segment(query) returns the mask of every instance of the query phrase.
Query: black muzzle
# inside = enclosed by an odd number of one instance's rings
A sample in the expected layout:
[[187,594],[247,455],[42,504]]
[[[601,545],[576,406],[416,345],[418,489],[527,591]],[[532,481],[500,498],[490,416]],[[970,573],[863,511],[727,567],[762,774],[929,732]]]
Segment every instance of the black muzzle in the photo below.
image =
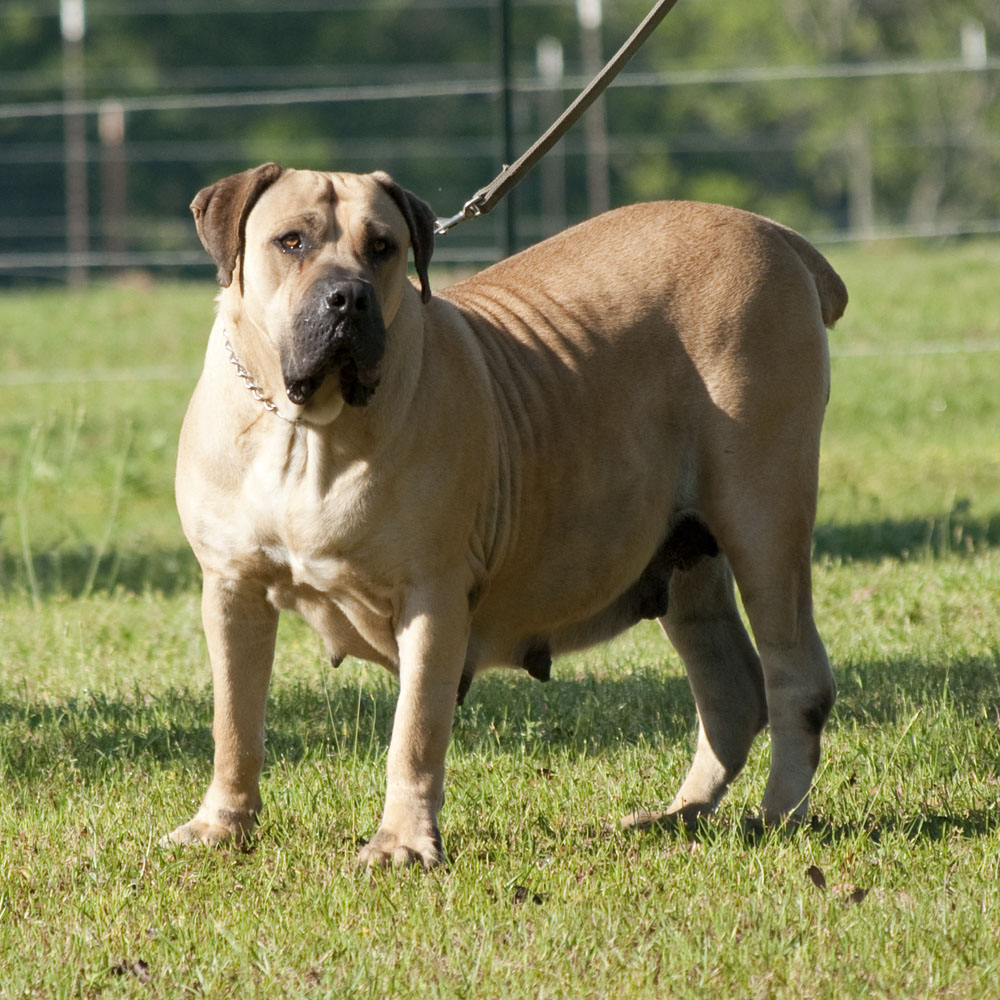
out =
[[337,374],[343,396],[348,405],[363,406],[369,403],[380,380],[380,366],[385,351],[386,333],[378,301],[373,286],[365,280],[338,272],[330,272],[312,286],[296,318],[292,341],[283,345],[281,362],[287,395],[296,406],[306,404],[327,377]]

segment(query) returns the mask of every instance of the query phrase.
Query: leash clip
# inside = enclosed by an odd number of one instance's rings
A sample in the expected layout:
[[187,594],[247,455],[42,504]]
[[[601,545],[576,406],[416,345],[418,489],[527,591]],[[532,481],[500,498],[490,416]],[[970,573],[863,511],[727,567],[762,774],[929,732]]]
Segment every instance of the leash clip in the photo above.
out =
[[435,235],[443,235],[463,222],[482,215],[482,196],[478,193],[467,201],[460,212],[449,218],[438,218],[435,223]]

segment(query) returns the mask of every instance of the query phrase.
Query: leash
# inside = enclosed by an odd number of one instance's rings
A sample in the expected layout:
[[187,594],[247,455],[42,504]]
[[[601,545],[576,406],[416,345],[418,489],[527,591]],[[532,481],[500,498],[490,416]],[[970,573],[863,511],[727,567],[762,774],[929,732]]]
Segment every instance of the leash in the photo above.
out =
[[443,235],[466,220],[487,214],[512,190],[583,114],[604,90],[675,5],[678,0],[658,0],[650,12],[611,60],[542,136],[512,165],[506,165],[493,181],[479,190],[464,205],[460,212],[448,219],[436,219],[435,234]]

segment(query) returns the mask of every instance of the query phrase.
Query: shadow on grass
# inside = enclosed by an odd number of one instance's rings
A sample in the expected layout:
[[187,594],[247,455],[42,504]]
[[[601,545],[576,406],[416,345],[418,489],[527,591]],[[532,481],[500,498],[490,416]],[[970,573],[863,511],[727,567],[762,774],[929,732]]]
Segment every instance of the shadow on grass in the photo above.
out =
[[810,837],[828,845],[861,839],[879,844],[886,837],[898,837],[911,842],[943,842],[955,837],[971,840],[989,836],[1000,830],[1000,806],[991,808],[971,809],[958,814],[936,813],[904,815],[869,816],[857,823],[836,823],[825,817],[814,815],[802,826],[764,826],[758,818],[747,818],[735,822],[716,815],[688,823],[670,818],[649,827],[628,831],[628,836],[658,837],[671,842],[682,836],[688,843],[711,843],[736,839],[743,846],[751,849],[765,846],[776,839],[794,837],[806,832]]
[[[533,756],[568,747],[587,754],[602,753],[642,738],[687,740],[693,733],[694,709],[684,677],[658,678],[650,667],[649,673],[616,680],[551,681],[543,685],[519,674],[503,672],[477,678],[464,705],[456,710],[452,741],[465,752]],[[66,763],[83,778],[97,777],[114,765],[168,767],[203,761],[207,770],[212,758],[210,689],[195,692],[173,689],[159,695],[86,693],[62,700],[37,704],[8,697],[0,702],[0,774],[19,780],[46,780],[52,769]],[[327,685],[275,684],[268,701],[267,748],[269,760],[296,764],[306,759],[351,753],[368,760],[380,759],[389,745],[397,686],[369,673],[361,683],[338,686],[334,677]]]
[[[455,752],[485,759],[505,757],[537,769],[560,752],[573,757],[612,754],[629,745],[681,744],[694,749],[694,708],[685,677],[665,676],[653,665],[621,678],[559,679],[559,662],[553,680],[543,685],[518,672],[496,671],[477,677],[464,705],[457,710],[453,733]],[[194,770],[206,784],[212,764],[211,691],[171,689],[154,697],[140,691],[110,695],[95,692],[38,704],[9,697],[0,702],[0,782],[40,788],[68,779],[78,782],[131,781],[144,772]],[[390,735],[397,688],[377,667],[369,675],[337,681],[276,684],[268,705],[268,768],[348,758],[381,772]],[[869,813],[850,823],[814,815],[807,828],[808,835],[823,842],[879,841],[888,835],[914,842],[991,836],[1000,828],[1000,806],[953,813]],[[851,668],[855,687],[838,704],[827,739],[835,744],[838,727],[848,722],[877,728],[910,720],[915,707],[941,704],[941,685],[910,686],[917,664],[891,661]],[[953,663],[948,674],[951,708],[970,715],[1000,714],[995,665],[973,660]],[[671,825],[625,835],[712,842],[735,837],[749,849],[768,844],[775,837],[797,836],[796,829],[764,829],[751,819],[739,824],[715,815],[688,828]],[[618,835],[616,823],[600,835]]]
[[[560,670],[571,668],[557,660],[552,681],[540,684],[521,671],[494,670],[479,674],[455,717],[452,742],[460,752],[542,757],[559,750],[584,755],[604,754],[630,744],[693,743],[696,713],[685,676],[664,674],[656,664],[641,666],[625,677],[560,679]],[[97,775],[115,763],[147,761],[162,767],[212,760],[210,689],[171,690],[153,696],[140,690],[114,694],[88,692],[65,699],[34,703],[9,696],[0,703],[0,772],[16,779],[44,780],[49,769],[67,761],[83,776]],[[295,764],[307,758],[354,754],[370,760],[383,757],[390,737],[397,687],[378,667],[371,667],[361,678],[340,679],[332,669],[322,683],[282,682],[278,673],[268,701],[268,759]],[[1000,718],[1000,691],[994,659],[972,658],[950,664],[948,671],[932,670],[915,660],[892,660],[845,667],[837,673],[841,691],[827,730],[832,741],[841,726],[880,727],[910,721],[916,709],[948,704],[950,711],[976,718]]]
[[201,758],[211,761],[213,743],[210,735],[211,693],[172,690],[154,698],[138,692],[134,695],[91,693],[37,704],[8,698],[0,702],[0,773],[7,780],[48,782],[58,770],[68,768],[85,779],[97,778],[113,767],[147,761],[166,767],[180,759]]
[[185,546],[167,550],[111,550],[102,552],[92,546],[62,548],[33,554],[30,568],[21,554],[8,551],[0,551],[0,596],[14,593],[31,594],[41,598],[57,596],[79,597],[89,593],[110,593],[119,588],[135,593],[154,592],[169,596],[201,586],[201,571],[190,549]]
[[909,841],[945,841],[955,836],[965,839],[975,839],[993,834],[1000,829],[1000,807],[981,809],[972,809],[960,814],[933,813],[905,816],[896,815],[870,816],[862,824],[835,824],[821,817],[812,817],[810,828],[822,841],[831,843],[861,837],[878,844],[886,835],[898,836]]
[[814,530],[814,559],[828,558],[864,561],[892,558],[940,557],[946,555],[965,555],[983,548],[1000,546],[1000,515],[973,518],[961,503],[951,513],[911,519],[890,519],[849,524],[819,523]]
[[876,726],[908,721],[916,709],[946,705],[951,711],[971,717],[982,717],[984,711],[989,719],[1000,719],[1000,663],[994,654],[951,662],[946,666],[929,664],[917,657],[835,666],[839,694],[831,719],[831,730],[839,725]]

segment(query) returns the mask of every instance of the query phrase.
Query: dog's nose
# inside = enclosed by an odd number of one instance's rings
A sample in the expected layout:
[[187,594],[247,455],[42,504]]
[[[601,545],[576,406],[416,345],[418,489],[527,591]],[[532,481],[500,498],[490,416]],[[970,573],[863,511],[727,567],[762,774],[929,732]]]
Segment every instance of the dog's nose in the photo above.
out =
[[350,280],[339,282],[327,291],[326,304],[329,310],[340,318],[346,318],[366,313],[370,307],[370,286],[362,281]]

